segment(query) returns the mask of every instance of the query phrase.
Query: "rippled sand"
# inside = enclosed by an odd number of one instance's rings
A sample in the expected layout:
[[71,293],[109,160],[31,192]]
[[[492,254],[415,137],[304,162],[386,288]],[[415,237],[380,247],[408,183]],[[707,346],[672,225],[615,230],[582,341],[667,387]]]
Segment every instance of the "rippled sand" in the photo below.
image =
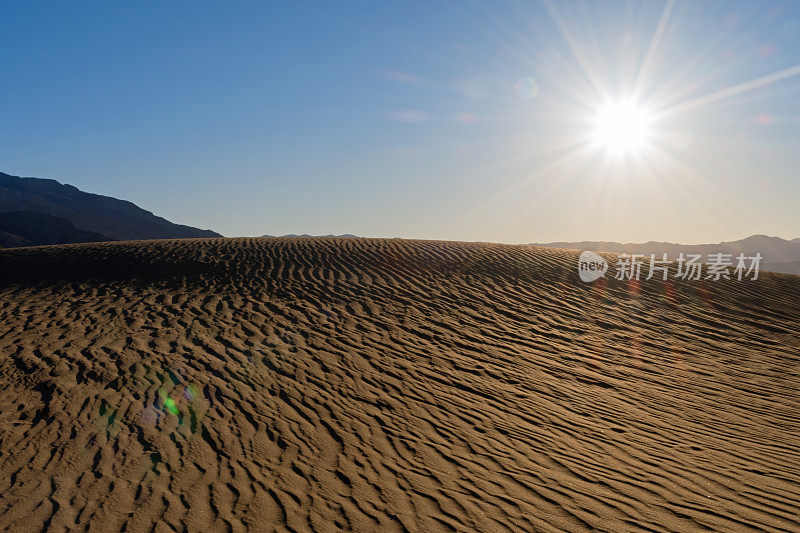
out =
[[0,251],[0,530],[240,531],[547,531],[800,530],[800,277],[763,273],[759,281],[716,283],[642,281],[638,288],[612,280],[588,285],[578,281],[575,252],[517,246],[425,241],[346,239],[216,239],[77,245]]

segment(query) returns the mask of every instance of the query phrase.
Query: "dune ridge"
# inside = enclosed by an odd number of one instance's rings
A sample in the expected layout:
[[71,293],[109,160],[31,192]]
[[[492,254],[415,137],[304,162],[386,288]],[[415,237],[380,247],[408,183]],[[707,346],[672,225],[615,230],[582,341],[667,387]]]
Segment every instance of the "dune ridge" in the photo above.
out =
[[520,246],[390,239],[260,238],[121,242],[0,250],[0,529],[124,531],[565,531],[798,531],[800,520],[800,277],[768,273],[751,282],[579,282],[576,251]]

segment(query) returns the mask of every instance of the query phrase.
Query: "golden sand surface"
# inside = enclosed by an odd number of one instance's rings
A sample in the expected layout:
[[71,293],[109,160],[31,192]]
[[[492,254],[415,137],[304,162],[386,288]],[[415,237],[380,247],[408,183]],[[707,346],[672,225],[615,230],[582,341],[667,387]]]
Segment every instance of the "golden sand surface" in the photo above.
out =
[[586,285],[577,278],[577,252],[523,246],[389,239],[264,238],[145,241],[0,250],[0,530],[21,531],[487,531],[800,531],[800,277],[762,272],[757,281],[625,283],[611,279]]

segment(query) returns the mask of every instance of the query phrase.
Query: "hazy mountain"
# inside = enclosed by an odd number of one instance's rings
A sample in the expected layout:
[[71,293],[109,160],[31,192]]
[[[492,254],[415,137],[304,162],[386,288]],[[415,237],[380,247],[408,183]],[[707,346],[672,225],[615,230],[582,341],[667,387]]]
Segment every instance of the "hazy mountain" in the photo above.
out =
[[730,241],[713,244],[704,244],[690,245],[652,241],[644,243],[624,243],[601,241],[560,242],[546,243],[531,243],[531,245],[558,248],[608,252],[612,253],[643,254],[648,255],[653,253],[660,255],[667,252],[669,258],[675,258],[682,252],[686,254],[700,254],[705,257],[711,253],[729,253],[735,255],[742,253],[751,256],[758,252],[763,256],[761,268],[765,270],[794,274],[800,274],[800,238],[789,240],[763,235],[755,235],[736,241]]
[[13,176],[0,172],[0,212],[19,211],[27,211],[49,214],[68,221],[78,229],[98,233],[117,240],[206,237],[221,237],[217,233],[188,226],[176,224],[143,209],[130,202],[110,197],[84,192],[71,185],[62,184],[53,179],[24,178]]
[[323,235],[297,234],[289,234],[285,235],[278,236],[272,235],[262,235],[261,238],[270,238],[283,237],[287,238],[298,237],[317,237],[340,238],[359,238],[359,236],[348,234],[335,235],[331,234]]
[[15,211],[13,212],[0,213],[0,247],[10,247],[95,242],[99,242],[111,240],[103,234],[78,229],[67,220],[44,213],[39,213],[28,211]]

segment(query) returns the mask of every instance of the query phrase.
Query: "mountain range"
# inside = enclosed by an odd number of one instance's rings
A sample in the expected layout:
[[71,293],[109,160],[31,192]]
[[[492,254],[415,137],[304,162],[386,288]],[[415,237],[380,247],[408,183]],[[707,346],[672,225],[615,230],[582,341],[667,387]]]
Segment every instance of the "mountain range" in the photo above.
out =
[[[128,201],[82,191],[75,187],[55,180],[15,176],[0,172],[0,247],[11,247],[124,240],[168,239],[173,238],[214,238],[223,236],[213,231],[173,223]],[[800,275],[800,237],[790,240],[762,235],[754,235],[744,239],[710,244],[689,245],[665,242],[625,243],[601,241],[530,243],[531,246],[632,254],[667,254],[669,258],[676,258],[681,253],[706,255],[716,253],[754,255],[759,252],[763,258],[761,268],[770,271]],[[326,235],[326,237],[355,238],[352,234]],[[291,234],[282,237],[312,237],[306,234],[299,235]]]
[[305,238],[312,237],[340,238],[360,238],[359,236],[351,234],[346,234],[336,235],[332,234],[322,235],[298,234],[287,234],[278,236],[274,235],[262,235],[261,238],[296,238],[301,237]]
[[12,247],[75,243],[98,242],[112,240],[101,234],[76,228],[73,224],[64,219],[47,214],[28,211],[13,211],[0,213],[0,247]]
[[740,253],[750,256],[760,253],[763,258],[760,268],[769,271],[800,275],[800,237],[790,240],[762,235],[755,235],[736,241],[727,241],[714,244],[699,244],[691,245],[651,241],[643,243],[623,243],[602,241],[557,242],[545,243],[530,243],[531,246],[537,246],[587,251],[649,255],[655,253],[659,258],[665,252],[669,259],[676,259],[680,253],[689,254],[701,254],[704,258],[713,253],[731,254],[735,257]]
[[0,246],[27,246],[37,244],[60,244],[70,242],[180,238],[201,238],[222,237],[216,232],[173,223],[139,207],[132,202],[82,191],[71,185],[61,183],[56,180],[14,176],[0,172],[0,212],[6,216],[0,217]]

